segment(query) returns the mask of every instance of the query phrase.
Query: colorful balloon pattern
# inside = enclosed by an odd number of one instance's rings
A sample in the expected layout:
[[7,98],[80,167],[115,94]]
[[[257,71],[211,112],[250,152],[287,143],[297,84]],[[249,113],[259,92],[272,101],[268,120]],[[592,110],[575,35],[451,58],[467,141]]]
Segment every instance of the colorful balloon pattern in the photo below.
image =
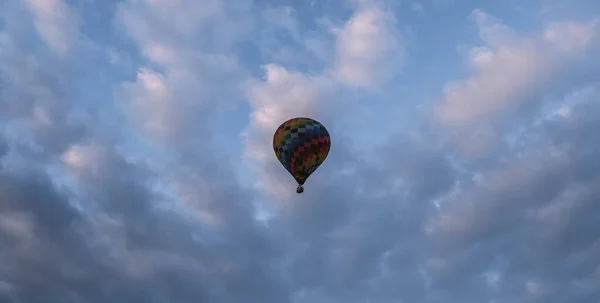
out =
[[275,132],[273,139],[273,146],[276,156],[284,167],[294,178],[298,184],[297,193],[303,192],[303,185],[308,177],[325,161],[330,149],[330,137],[326,128],[319,122],[309,118],[303,117],[298,117],[289,120],[280,125]]

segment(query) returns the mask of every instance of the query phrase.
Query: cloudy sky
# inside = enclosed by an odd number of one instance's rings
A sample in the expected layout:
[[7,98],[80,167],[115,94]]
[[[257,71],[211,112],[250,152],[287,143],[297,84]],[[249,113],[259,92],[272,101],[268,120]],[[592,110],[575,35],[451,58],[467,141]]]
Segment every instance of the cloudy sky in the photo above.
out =
[[[600,7],[595,0],[297,0],[0,0],[0,302],[14,303],[341,303],[596,303],[600,295],[600,39]],[[308,116],[323,122],[332,136],[332,149],[327,160],[307,182],[304,195],[295,194],[295,184],[270,149],[273,132],[280,123],[294,116]]]

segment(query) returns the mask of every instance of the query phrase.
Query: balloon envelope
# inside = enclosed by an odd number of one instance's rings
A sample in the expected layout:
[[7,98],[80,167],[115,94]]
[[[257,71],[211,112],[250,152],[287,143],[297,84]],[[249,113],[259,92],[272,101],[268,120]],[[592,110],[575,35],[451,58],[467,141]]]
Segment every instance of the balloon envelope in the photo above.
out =
[[280,125],[275,132],[273,139],[273,148],[278,159],[287,171],[292,175],[299,185],[298,193],[300,193],[302,186],[310,175],[323,163],[327,156],[330,149],[330,137],[326,128],[319,122],[309,118],[301,117],[297,117],[289,120]]

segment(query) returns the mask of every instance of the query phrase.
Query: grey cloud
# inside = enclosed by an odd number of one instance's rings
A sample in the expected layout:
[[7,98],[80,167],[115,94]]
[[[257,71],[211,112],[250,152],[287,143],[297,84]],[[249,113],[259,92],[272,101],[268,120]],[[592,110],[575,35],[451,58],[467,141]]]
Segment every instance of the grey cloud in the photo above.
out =
[[1,274],[7,282],[14,286],[15,295],[24,300],[29,298],[35,302],[44,295],[65,294],[69,288],[77,288],[82,285],[80,279],[88,277],[95,261],[91,251],[85,246],[84,237],[80,232],[85,232],[86,227],[82,217],[69,203],[69,195],[56,189],[51,180],[43,173],[38,171],[18,172],[2,171],[0,178],[0,186],[2,225],[2,246],[3,246]]
[[6,156],[9,152],[9,148],[8,141],[7,143],[1,135],[0,138],[0,162],[4,156]]
[[[11,264],[1,272],[16,289],[16,294],[20,299],[35,302],[56,298],[56,302],[71,302],[68,298],[73,295],[72,301],[102,302],[109,300],[116,302],[144,301],[149,302],[203,300],[225,302],[236,302],[243,298],[249,302],[284,302],[286,294],[284,284],[273,290],[279,283],[267,265],[279,252],[272,245],[267,232],[252,231],[246,224],[246,230],[226,230],[215,235],[221,240],[213,243],[193,239],[192,233],[203,233],[203,227],[185,223],[181,216],[151,209],[155,197],[141,184],[146,178],[141,169],[109,151],[97,160],[104,169],[86,179],[86,193],[79,197],[59,192],[44,173],[34,172],[26,174],[3,173],[0,183],[3,220],[14,224],[5,224],[4,234],[12,237],[13,242],[2,241],[4,247],[11,247],[4,256],[4,264]],[[74,198],[82,199],[86,204],[96,201],[104,211],[83,214],[75,210],[69,203]],[[15,235],[17,231],[27,231],[28,224],[33,226],[29,235]],[[223,195],[220,205],[230,203],[231,196]],[[108,216],[117,226],[101,222]],[[111,238],[108,244],[98,240],[107,236]],[[19,217],[24,227],[19,229],[16,221]]]
[[[425,300],[427,289],[426,280],[421,274],[425,253],[422,243],[424,235],[420,224],[432,210],[432,205],[428,200],[448,189],[452,184],[448,176],[452,174],[442,152],[422,147],[410,147],[419,145],[407,138],[384,148],[378,147],[378,151],[385,150],[377,160],[383,166],[373,166],[354,152],[341,141],[336,143],[336,150],[332,152],[331,162],[320,168],[324,184],[315,180],[305,194],[310,198],[298,200],[283,214],[277,227],[283,229],[291,227],[293,235],[288,251],[292,253],[294,284],[297,290],[305,289],[306,300],[316,300],[322,296],[353,302],[369,299],[377,299],[384,303],[399,299],[420,301]],[[403,189],[408,194],[400,194],[392,190],[394,181],[401,178],[409,180]],[[350,176],[336,176],[336,168],[349,165],[354,171]],[[397,162],[403,156],[423,154],[408,166]],[[441,171],[440,178],[427,179],[421,176]],[[433,192],[426,193],[428,186]]]
[[[438,287],[450,291],[454,298],[468,291],[463,287],[474,288],[482,279],[471,279],[495,266],[493,260],[503,259],[505,263],[497,297],[506,301],[541,302],[592,302],[599,290],[585,285],[597,282],[596,270],[600,264],[595,254],[600,233],[593,226],[597,216],[598,186],[599,178],[593,158],[597,157],[600,149],[593,134],[597,123],[592,117],[599,107],[591,101],[574,108],[572,117],[547,122],[538,132],[543,133],[554,144],[539,146],[506,164],[506,168],[486,175],[484,185],[467,187],[460,195],[450,202],[440,229],[433,238],[439,252],[435,258],[440,258],[450,266],[441,271],[434,271]],[[540,283],[539,294],[532,290],[534,283]],[[553,151],[563,146],[563,153],[553,156]]]
[[9,24],[5,33],[10,33],[0,41],[0,56],[2,79],[0,102],[0,109],[4,109],[0,115],[0,119],[7,123],[21,123],[25,121],[29,122],[31,133],[42,150],[43,156],[59,154],[63,151],[72,143],[82,138],[87,130],[87,126],[77,121],[70,121],[69,115],[72,105],[68,83],[74,78],[59,60],[49,59],[43,60],[41,55],[27,55],[28,40],[19,36],[18,27],[14,24]]
[[[192,170],[198,172],[203,179],[211,180],[211,201],[201,197],[209,192],[200,192],[197,208],[205,208],[229,223],[221,230],[190,223],[180,214],[157,210],[156,206],[164,197],[149,189],[147,183],[157,177],[141,165],[130,163],[111,147],[113,138],[89,137],[102,131],[97,124],[94,132],[82,132],[67,123],[66,114],[75,100],[64,89],[63,81],[69,79],[62,73],[55,73],[53,61],[35,62],[39,57],[26,57],[15,40],[16,47],[3,49],[2,62],[9,63],[4,65],[2,86],[5,90],[1,104],[11,110],[2,112],[3,123],[31,117],[37,103],[50,110],[50,117],[58,123],[34,129],[35,141],[45,150],[44,158],[34,158],[40,164],[55,158],[78,142],[84,146],[99,146],[93,159],[93,170],[76,173],[80,185],[78,193],[62,193],[44,173],[35,170],[29,173],[3,172],[0,182],[3,212],[3,258],[2,278],[12,290],[12,295],[24,302],[154,302],[175,301],[186,302],[199,300],[225,302],[285,302],[287,294],[276,273],[265,264],[280,254],[269,233],[251,221],[251,193],[240,190],[236,184],[227,185],[232,178],[223,167],[213,167],[217,163],[203,150],[193,150],[181,144],[182,161],[198,164]],[[22,145],[15,145],[20,158],[27,161],[37,154]],[[81,203],[83,213],[74,208],[70,203]],[[23,80],[27,82],[10,82],[3,79]],[[62,62],[62,68],[68,68],[68,62]],[[203,156],[188,157],[196,152]],[[40,90],[44,95],[33,95]],[[202,134],[200,141],[207,138]],[[8,295],[2,299],[10,300]]]

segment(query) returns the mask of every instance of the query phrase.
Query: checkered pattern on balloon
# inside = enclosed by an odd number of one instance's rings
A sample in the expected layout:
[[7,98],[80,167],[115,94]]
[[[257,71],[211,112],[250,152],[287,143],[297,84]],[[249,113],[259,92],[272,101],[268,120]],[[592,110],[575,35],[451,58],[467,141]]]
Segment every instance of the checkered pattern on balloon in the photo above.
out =
[[297,192],[301,194],[306,179],[325,161],[330,149],[330,137],[326,128],[319,122],[309,118],[301,117],[297,117],[289,120],[281,124],[275,132],[273,139],[273,146],[276,156],[284,167],[294,178],[298,184]]

